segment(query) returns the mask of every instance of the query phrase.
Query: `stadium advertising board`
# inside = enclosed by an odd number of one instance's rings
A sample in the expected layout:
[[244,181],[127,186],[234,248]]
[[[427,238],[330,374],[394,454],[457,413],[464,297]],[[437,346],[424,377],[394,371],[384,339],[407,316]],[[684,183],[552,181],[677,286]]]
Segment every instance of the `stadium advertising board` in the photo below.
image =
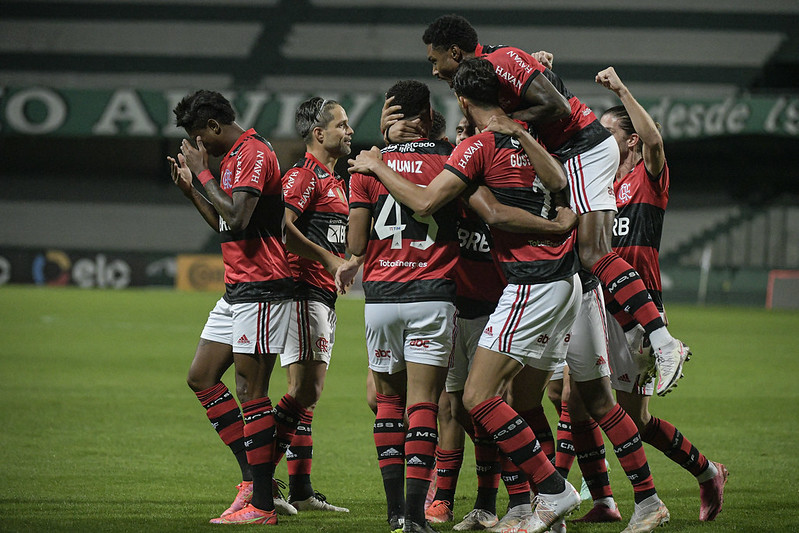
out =
[[173,286],[175,278],[175,257],[161,254],[126,252],[106,252],[71,250],[52,248],[0,248],[0,285],[9,284],[33,284],[43,286],[76,286],[84,288],[104,288],[119,289],[138,286]]
[[[183,137],[183,132],[174,127],[174,118],[171,111],[179,100],[189,92],[180,90],[156,91],[125,88],[104,90],[98,89],[61,89],[42,87],[8,87],[0,89],[0,135],[103,136],[134,137]],[[799,137],[799,96],[747,96],[723,99],[642,99],[641,103],[662,126],[665,139],[692,139],[724,135],[757,134]],[[276,93],[260,90],[238,91],[224,91],[238,112],[238,122],[244,127],[253,127],[270,139],[295,139],[294,114],[296,107],[310,95],[294,93]],[[377,128],[383,95],[373,93],[325,94],[340,101],[347,109],[351,124],[363,142],[380,142]],[[434,104],[445,113],[448,122],[456,123],[459,115],[456,103],[452,98],[440,99],[434,96]],[[597,113],[619,102],[607,97],[585,100]]]
[[176,267],[175,287],[180,290],[193,291],[210,291],[225,292],[224,275],[224,265],[220,254],[182,254],[177,256]]

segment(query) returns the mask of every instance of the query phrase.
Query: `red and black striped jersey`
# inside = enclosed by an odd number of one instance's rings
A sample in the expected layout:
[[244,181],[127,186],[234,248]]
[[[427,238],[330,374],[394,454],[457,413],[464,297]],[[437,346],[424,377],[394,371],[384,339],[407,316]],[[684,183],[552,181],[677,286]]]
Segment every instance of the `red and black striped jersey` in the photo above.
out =
[[[297,213],[298,217],[294,223],[298,230],[313,243],[340,257],[344,257],[346,242],[346,228],[348,217],[348,206],[345,181],[339,176],[328,169],[310,153],[306,153],[283,177],[283,190],[285,206]],[[310,260],[289,252],[288,260],[295,283],[295,298],[305,300],[310,299],[323,302],[331,308],[335,306],[336,296],[335,282],[332,277],[319,262]]]
[[[355,173],[350,179],[350,209],[367,208],[372,212],[373,226],[367,247],[363,274],[365,299],[367,303],[397,303],[423,301],[455,301],[454,269],[458,259],[457,222],[456,201],[448,203],[431,216],[419,217],[406,206],[396,201],[377,178]],[[408,180],[419,185],[427,185],[441,172],[453,146],[449,142],[422,139],[414,142],[389,145],[381,151],[387,165]]]
[[[520,208],[547,219],[553,219],[556,214],[550,193],[541,183],[519,141],[509,136],[491,132],[483,132],[461,142],[455,149],[445,167],[468,183],[477,182],[487,185],[499,202]],[[551,282],[571,277],[580,267],[574,246],[575,238],[573,231],[558,235],[508,232],[491,227],[496,257],[508,282],[516,284],[531,284]]]
[[493,242],[489,227],[472,211],[462,206],[461,215],[458,222],[458,232],[460,256],[455,271],[455,279],[457,288],[456,305],[459,317],[469,319],[490,315],[494,310],[507,283],[493,256],[492,250]]
[[223,259],[225,267],[226,300],[231,303],[291,299],[293,295],[293,284],[286,254],[285,246],[283,202],[279,164],[271,145],[253,129],[249,129],[238,138],[233,147],[223,158],[220,164],[220,185],[223,191],[230,196],[239,191],[245,191],[259,197],[248,224],[243,230],[232,231],[220,215],[219,219],[219,229]]
[[659,265],[659,248],[661,240],[664,216],[668,201],[669,177],[668,165],[666,163],[659,176],[650,176],[642,159],[632,171],[616,180],[614,186],[618,211],[614,222],[612,244],[614,251],[636,269],[659,309],[663,310],[661,279]]
[[568,100],[571,107],[571,116],[552,122],[535,125],[536,131],[544,145],[556,156],[566,159],[583,152],[597,145],[610,135],[601,125],[592,110],[567,89],[559,76],[545,67],[529,54],[517,48],[504,45],[486,46],[478,44],[475,51],[476,57],[485,59],[493,64],[500,83],[500,105],[507,114],[527,107],[524,101],[524,96],[533,80],[538,74],[543,74],[562,95]]

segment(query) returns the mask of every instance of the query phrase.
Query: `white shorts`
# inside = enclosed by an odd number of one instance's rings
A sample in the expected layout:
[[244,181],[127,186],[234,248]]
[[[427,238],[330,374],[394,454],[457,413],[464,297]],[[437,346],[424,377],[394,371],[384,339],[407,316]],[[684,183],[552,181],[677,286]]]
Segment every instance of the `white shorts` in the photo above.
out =
[[570,188],[571,206],[572,210],[579,215],[593,211],[617,211],[615,194],[613,186],[620,159],[619,149],[614,137],[611,136],[596,146],[587,151],[572,157],[564,162],[564,167]]
[[553,371],[565,357],[569,341],[569,334],[579,312],[581,285],[579,278],[576,274],[571,278],[550,283],[527,285],[507,284],[494,312],[489,318],[479,342],[479,346],[508,356],[519,362],[544,371]]
[[[566,362],[564,358],[564,360],[559,362],[556,367],[551,377],[550,376],[550,381],[556,381],[564,379],[564,370],[566,366]],[[572,338],[570,337],[570,343]]]
[[646,380],[646,371],[650,365],[649,356],[633,355],[622,327],[609,312],[607,316],[609,347],[609,362],[611,370],[611,385],[614,390],[631,393],[635,393],[646,396],[652,396],[654,392],[655,377]]
[[605,377],[610,375],[606,311],[601,286],[597,286],[593,290],[583,293],[581,306],[579,315],[573,326],[566,359],[571,377],[578,382],[583,382]]
[[365,318],[366,344],[369,357],[369,366],[373,371],[392,374],[402,371],[406,368],[406,362],[410,362],[439,367],[448,367],[452,352],[455,320],[455,306],[451,302],[434,301],[408,303],[366,303],[364,312]]
[[201,335],[203,339],[230,345],[234,353],[258,354],[277,353],[283,352],[286,343],[292,300],[285,300],[266,302],[254,302],[230,304],[223,298],[220,299],[210,313]]
[[281,366],[285,367],[293,363],[304,361],[321,361],[329,366],[332,351],[335,339],[336,315],[334,310],[321,302],[312,300],[302,300],[292,302],[292,311],[285,348],[280,357]]
[[452,358],[446,380],[446,392],[453,392],[463,391],[480,337],[489,317],[486,315],[472,319],[457,318],[455,329],[455,338]]

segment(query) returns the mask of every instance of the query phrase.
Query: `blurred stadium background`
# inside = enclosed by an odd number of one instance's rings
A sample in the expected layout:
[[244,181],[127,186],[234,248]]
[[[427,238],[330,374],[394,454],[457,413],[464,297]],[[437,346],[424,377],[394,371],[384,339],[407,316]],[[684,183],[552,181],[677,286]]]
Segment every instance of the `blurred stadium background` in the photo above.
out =
[[555,53],[555,68],[571,90],[599,112],[616,103],[611,94],[592,82],[596,71],[613,64],[633,92],[663,126],[672,177],[671,196],[661,250],[666,301],[799,307],[799,40],[799,4],[794,0],[675,0],[671,1],[571,0],[422,1],[415,0],[1,0],[0,37],[0,282],[92,287],[173,286],[179,270],[188,286],[201,287],[219,277],[219,267],[184,255],[218,252],[215,237],[171,183],[164,157],[175,153],[182,133],[172,126],[171,108],[185,94],[199,88],[220,90],[231,98],[245,127],[254,126],[273,143],[285,170],[304,150],[293,128],[293,109],[312,94],[337,99],[345,105],[355,129],[356,151],[380,142],[377,123],[384,90],[398,78],[415,78],[428,83],[453,135],[459,113],[446,85],[431,78],[421,37],[426,25],[441,13],[458,12],[473,22],[483,43],[508,43],[531,51],[546,49]]

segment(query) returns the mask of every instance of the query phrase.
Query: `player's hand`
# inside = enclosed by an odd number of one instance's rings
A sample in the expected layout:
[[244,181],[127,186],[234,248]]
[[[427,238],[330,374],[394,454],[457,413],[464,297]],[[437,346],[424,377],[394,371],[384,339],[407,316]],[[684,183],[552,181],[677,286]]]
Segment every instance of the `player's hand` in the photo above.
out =
[[330,257],[324,264],[325,269],[331,276],[335,277],[338,270],[345,262],[346,264],[346,259],[340,257],[329,253]]
[[424,136],[420,125],[421,121],[420,117],[412,120],[402,120],[390,126],[384,139],[388,143],[397,143],[412,142]]
[[189,141],[185,139],[182,141],[180,150],[185,158],[186,164],[196,176],[208,168],[208,155],[200,137],[196,137],[197,147],[196,149]]
[[364,150],[354,159],[348,159],[349,166],[349,174],[357,173],[374,175],[374,170],[382,161],[382,155],[380,149],[373,146],[371,150]]
[[177,154],[177,160],[167,155],[167,159],[170,165],[171,176],[173,181],[183,193],[188,197],[191,193],[193,188],[192,181],[192,173],[186,164],[185,157],[181,154]]
[[385,100],[382,108],[380,120],[380,130],[381,134],[385,132],[387,128],[388,128],[403,118],[405,117],[400,111],[402,106],[398,105],[391,105],[394,99],[394,95]]
[[578,215],[568,207],[556,207],[556,217],[553,222],[557,223],[564,233],[570,230],[576,226],[578,222]]
[[614,68],[611,66],[599,72],[595,77],[595,81],[606,88],[612,91],[618,95],[625,87]]
[[553,69],[554,58],[553,54],[544,50],[536,52],[531,55],[545,67],[549,69]]
[[360,267],[360,263],[352,258],[349,260],[345,261],[339,266],[334,275],[335,285],[340,294],[346,294],[348,289],[353,285],[354,279]]
[[492,115],[490,118],[486,126],[483,131],[490,131],[511,136],[517,138],[523,134],[525,130],[523,126],[508,116],[504,115]]

